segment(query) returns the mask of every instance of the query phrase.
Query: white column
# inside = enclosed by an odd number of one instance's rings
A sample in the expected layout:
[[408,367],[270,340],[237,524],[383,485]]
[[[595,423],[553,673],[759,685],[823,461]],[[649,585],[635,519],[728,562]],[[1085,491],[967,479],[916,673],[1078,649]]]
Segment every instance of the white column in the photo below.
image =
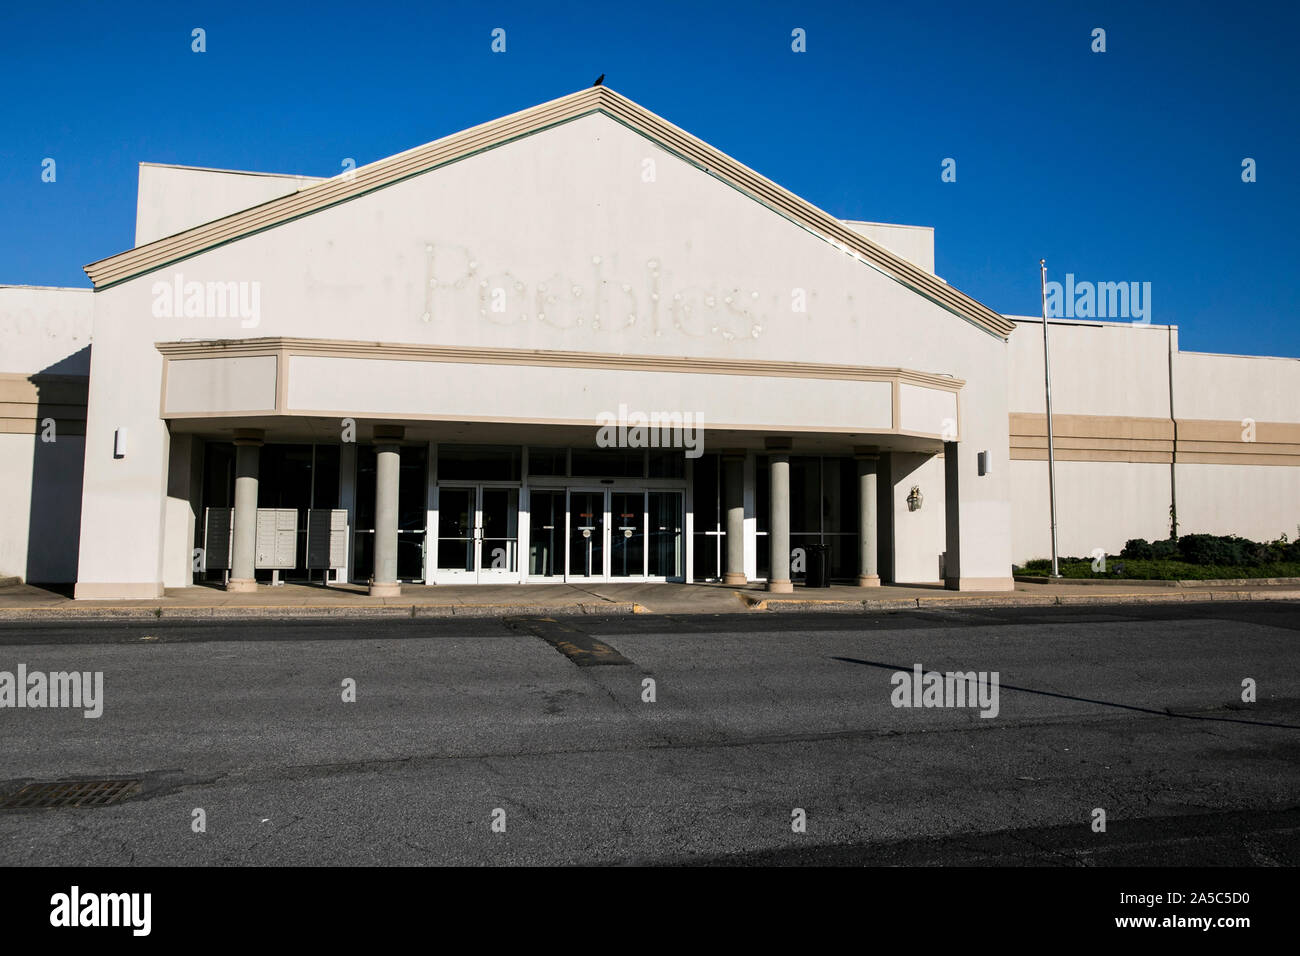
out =
[[770,517],[769,521],[770,569],[767,590],[774,593],[792,593],[793,588],[790,578],[790,546],[789,441],[768,440],[770,459]]
[[880,583],[878,568],[877,474],[878,455],[873,450],[855,449],[855,458],[857,469],[859,504],[859,566],[858,587],[878,587]]
[[400,456],[399,443],[404,435],[402,427],[376,426],[374,437],[376,448],[376,485],[374,545],[374,568],[369,589],[370,596],[391,597],[400,595],[401,589],[397,579],[398,500],[400,468]]
[[234,442],[236,449],[232,560],[231,577],[225,589],[232,592],[250,592],[256,590],[255,571],[257,510],[259,479],[260,449],[263,444],[263,432],[256,430],[236,430]]

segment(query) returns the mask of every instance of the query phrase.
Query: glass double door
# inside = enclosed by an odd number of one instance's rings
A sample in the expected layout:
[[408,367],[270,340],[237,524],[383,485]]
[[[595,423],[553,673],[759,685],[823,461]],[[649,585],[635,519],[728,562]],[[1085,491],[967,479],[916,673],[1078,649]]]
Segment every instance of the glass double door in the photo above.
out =
[[439,489],[436,581],[443,583],[504,583],[519,580],[519,489],[510,487],[441,485]]
[[595,489],[572,488],[552,490],[534,489],[530,494],[529,577],[574,580],[681,580],[684,576],[683,493],[678,491]]

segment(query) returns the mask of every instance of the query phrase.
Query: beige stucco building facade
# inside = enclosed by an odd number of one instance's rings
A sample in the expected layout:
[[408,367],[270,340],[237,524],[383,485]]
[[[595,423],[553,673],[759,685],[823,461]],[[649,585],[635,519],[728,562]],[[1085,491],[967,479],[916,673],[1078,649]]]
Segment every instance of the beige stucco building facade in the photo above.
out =
[[[329,179],[141,165],[136,247],[86,267],[96,290],[0,290],[0,308],[60,318],[59,332],[6,358],[6,530],[31,541],[43,472],[79,504],[60,535],[0,553],[0,573],[75,582],[78,599],[149,597],[203,580],[245,590],[288,578],[360,582],[382,596],[408,583],[574,580],[760,581],[788,590],[825,556],[830,576],[853,584],[940,582],[957,589],[1009,589],[1013,562],[1046,555],[1046,470],[1042,459],[1041,323],[1001,316],[935,277],[931,229],[839,221],[613,91],[594,87]],[[1172,327],[1052,323],[1063,553],[1119,548],[1127,536],[1164,537],[1176,497],[1180,528],[1275,536],[1300,521],[1299,362],[1179,353]],[[38,377],[59,386],[69,442],[54,452],[41,440]],[[1258,423],[1249,442],[1231,440],[1247,417]]]

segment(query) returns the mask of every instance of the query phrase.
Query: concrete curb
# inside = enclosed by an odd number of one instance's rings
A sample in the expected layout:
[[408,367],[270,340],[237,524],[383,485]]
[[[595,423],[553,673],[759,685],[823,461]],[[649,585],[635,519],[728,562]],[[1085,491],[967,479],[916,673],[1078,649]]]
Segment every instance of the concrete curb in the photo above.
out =
[[484,604],[480,605],[392,605],[319,607],[293,606],[93,607],[76,607],[0,608],[0,622],[44,622],[121,620],[128,621],[259,620],[408,619],[439,618],[489,618],[515,616],[596,615],[616,615],[648,613],[648,608],[633,602],[611,602],[558,605]]
[[1014,575],[1013,579],[1018,583],[1045,585],[1049,584],[1075,586],[1119,585],[1136,586],[1201,589],[1212,587],[1256,588],[1262,586],[1300,586],[1300,578],[1291,577],[1281,578],[1267,578],[1154,580],[1144,579],[1124,579],[1060,578],[1055,580],[1039,576]]
[[973,597],[921,597],[904,599],[848,601],[836,599],[776,599],[749,597],[744,598],[750,610],[780,612],[803,611],[859,611],[921,609],[929,607],[1016,607],[1124,604],[1150,604],[1184,602],[1300,600],[1300,589],[1283,591],[1237,590],[1222,592],[1186,592],[1174,589],[1167,593],[1084,594],[1076,595],[1029,595]]
[[1246,589],[1199,591],[1170,588],[1161,592],[1089,593],[1054,595],[1023,594],[972,594],[860,600],[799,598],[777,599],[736,593],[744,604],[738,611],[704,608],[658,612],[636,602],[582,602],[559,605],[529,604],[391,604],[327,606],[273,605],[147,606],[109,607],[63,605],[26,608],[0,608],[0,622],[51,623],[85,621],[367,620],[581,616],[662,613],[835,612],[889,611],[932,608],[991,607],[1029,607],[1186,602],[1300,600],[1300,588],[1269,591]]

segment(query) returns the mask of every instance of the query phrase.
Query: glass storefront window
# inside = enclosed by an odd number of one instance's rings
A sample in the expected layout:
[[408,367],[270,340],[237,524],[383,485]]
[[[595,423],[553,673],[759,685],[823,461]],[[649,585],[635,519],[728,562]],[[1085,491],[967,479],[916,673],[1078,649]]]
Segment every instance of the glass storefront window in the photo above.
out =
[[521,475],[521,452],[518,446],[462,445],[438,444],[438,480],[479,480],[518,481]]
[[312,476],[312,445],[301,445],[266,444],[260,449],[259,460],[258,508],[296,508],[302,510],[310,507]]
[[[438,522],[429,528],[430,462],[427,445],[411,442],[399,445],[398,518],[398,580],[422,583],[426,572],[483,580],[486,575],[536,577],[651,578],[682,579],[685,573],[686,531],[683,489],[649,488],[636,479],[685,479],[685,460],[678,449],[581,449],[529,446],[527,472],[540,478],[542,487],[526,487],[523,446],[438,445]],[[301,579],[306,571],[305,539],[310,509],[338,509],[345,486],[351,509],[350,581],[365,582],[373,574],[377,450],[371,442],[355,445],[355,475],[339,475],[345,449],[338,445],[267,443],[260,452],[259,507],[296,509],[299,513],[299,567],[279,573],[283,580]],[[710,534],[701,546],[697,566],[707,577],[719,574],[721,471],[717,454],[699,461],[695,475],[702,530]],[[205,445],[203,507],[231,507],[235,446],[226,441]],[[524,522],[530,531],[528,554],[519,553]],[[530,505],[527,515],[519,509],[526,494]],[[437,560],[429,553],[438,537]],[[616,487],[596,490],[596,482]]]
[[400,581],[424,581],[424,575],[428,495],[428,445],[419,444],[400,447],[400,458],[398,500],[398,538],[397,575]]
[[[790,520],[791,576],[793,580],[803,580],[805,563],[802,559],[809,544],[823,544],[829,547],[829,570],[832,578],[854,578],[857,574],[857,547],[859,503],[855,461],[851,457],[792,456],[790,460]],[[755,488],[757,572],[760,577],[770,576],[770,456],[760,456],[756,461]]]
[[685,456],[682,449],[650,449],[648,453],[648,475],[652,478],[679,479],[683,478],[685,474]]
[[716,454],[705,454],[695,461],[693,472],[693,500],[696,531],[717,530],[720,520],[719,477],[720,467],[720,457]]
[[553,577],[564,573],[564,555],[565,491],[532,490],[530,494],[530,524],[528,573],[533,576]]
[[[357,449],[355,493],[355,529],[373,531],[375,514],[376,466],[374,445],[359,445]],[[367,568],[363,578],[360,574],[361,563],[359,559],[354,570],[354,575],[362,580],[369,576],[372,566]]]
[[649,540],[648,576],[681,579],[684,575],[683,495],[678,491],[649,491],[648,497]]
[[206,442],[204,448],[205,452],[203,494],[203,507],[224,508],[233,507],[235,447],[231,442]]
[[695,580],[717,580],[721,575],[721,549],[724,543],[725,531],[721,523],[721,478],[720,457],[716,454],[704,454],[693,462],[692,494],[694,515],[693,549],[694,553],[693,573]]
[[810,533],[818,534],[822,531],[821,522],[821,459],[815,457],[791,456],[790,461],[790,531],[792,535]]
[[481,564],[484,569],[499,572],[514,572],[518,570],[518,540],[519,490],[515,488],[498,488],[484,487],[480,489],[481,541]]
[[604,492],[584,492],[574,491],[570,493],[569,550],[569,577],[600,577],[604,575],[604,519],[605,511]]
[[756,575],[760,578],[770,578],[770,545],[768,536],[770,521],[770,507],[771,503],[770,490],[770,458],[766,456],[757,456],[755,464],[755,508],[756,530]]
[[438,542],[437,557],[439,570],[474,571],[473,543],[475,532],[476,489],[471,487],[461,488],[445,488],[440,488],[438,515]]
[[534,447],[530,446],[528,450],[528,472],[530,476],[565,476],[567,469],[567,448]]
[[[282,580],[302,580],[309,576],[306,551],[307,543],[308,513],[310,509],[338,509],[340,502],[340,449],[339,445],[282,443],[270,442],[260,448],[258,458],[258,508],[294,509],[298,513],[297,528],[296,567],[280,570]],[[204,480],[201,496],[201,512],[196,523],[200,535],[205,532],[206,508],[233,508],[235,446],[229,442],[204,442]],[[255,576],[261,581],[270,581],[273,573],[268,569],[258,569]],[[373,511],[373,453],[370,459],[370,506]],[[219,576],[221,572],[215,569],[208,572],[208,578]]]
[[643,450],[615,448],[599,449],[576,449],[572,450],[572,472],[573,476],[596,477],[645,477],[645,455]]
[[340,504],[340,446],[317,444],[314,448],[312,507],[320,509],[337,509]]

